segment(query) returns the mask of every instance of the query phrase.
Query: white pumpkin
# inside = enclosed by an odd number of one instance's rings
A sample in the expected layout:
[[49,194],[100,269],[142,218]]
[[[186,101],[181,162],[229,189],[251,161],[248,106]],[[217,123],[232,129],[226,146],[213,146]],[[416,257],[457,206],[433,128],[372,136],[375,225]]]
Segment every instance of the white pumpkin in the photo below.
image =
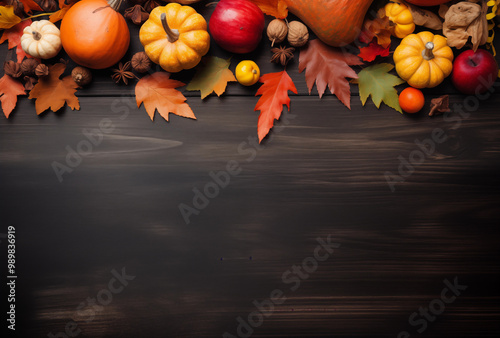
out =
[[47,20],[38,20],[40,21],[35,21],[24,29],[21,39],[21,46],[24,52],[35,58],[48,59],[57,55],[62,47],[60,35],[60,31],[54,24]]

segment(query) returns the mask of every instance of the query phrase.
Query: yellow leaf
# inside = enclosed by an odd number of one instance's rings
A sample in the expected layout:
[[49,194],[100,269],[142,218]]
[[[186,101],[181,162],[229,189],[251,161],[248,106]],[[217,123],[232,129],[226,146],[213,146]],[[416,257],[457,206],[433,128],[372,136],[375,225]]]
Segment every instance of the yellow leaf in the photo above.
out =
[[262,11],[264,13],[271,16],[282,19],[286,18],[288,14],[288,9],[285,1],[281,0],[249,0],[258,6]]
[[21,22],[21,18],[14,14],[14,7],[12,6],[0,6],[0,29],[8,29],[14,26],[20,22]]
[[236,80],[233,73],[228,68],[230,64],[230,59],[227,60],[212,56],[210,56],[205,59],[206,61],[203,66],[198,69],[194,77],[185,89],[191,91],[201,90],[201,99],[203,99],[213,92],[214,92],[219,96],[225,92],[228,82]]

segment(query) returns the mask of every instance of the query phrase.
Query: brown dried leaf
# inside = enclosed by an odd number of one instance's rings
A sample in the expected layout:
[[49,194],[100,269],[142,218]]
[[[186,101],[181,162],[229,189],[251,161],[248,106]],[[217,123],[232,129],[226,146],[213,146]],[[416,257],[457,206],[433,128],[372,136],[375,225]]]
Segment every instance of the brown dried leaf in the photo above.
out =
[[431,100],[429,116],[433,116],[437,113],[443,113],[450,112],[449,105],[449,95],[443,95],[443,96],[436,98],[435,98]]
[[415,25],[423,26],[430,29],[437,30],[441,30],[443,26],[443,23],[439,17],[439,16],[432,12],[416,6],[406,3],[405,3],[409,8],[412,14]]
[[480,45],[486,43],[488,32],[487,22],[485,14],[487,9],[485,2],[482,6],[478,4],[463,1],[451,6],[445,15],[445,21],[443,25],[443,33],[448,39],[448,45],[459,49],[465,46],[470,36],[473,47],[475,52]]

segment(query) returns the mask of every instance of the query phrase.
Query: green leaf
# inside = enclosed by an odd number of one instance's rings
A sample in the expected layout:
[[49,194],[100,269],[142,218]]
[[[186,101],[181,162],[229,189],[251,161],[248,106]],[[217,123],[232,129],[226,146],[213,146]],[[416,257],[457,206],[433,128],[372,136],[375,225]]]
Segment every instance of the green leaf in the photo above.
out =
[[367,67],[358,73],[358,77],[360,98],[364,106],[369,96],[371,96],[374,103],[379,108],[382,101],[390,107],[401,113],[402,113],[401,106],[400,108],[397,91],[394,86],[404,83],[405,81],[394,75],[387,73],[395,67],[387,63],[382,63]]
[[191,91],[201,90],[201,99],[203,99],[214,92],[219,96],[226,91],[227,83],[230,81],[237,81],[231,70],[228,69],[231,62],[230,58],[226,60],[224,59],[212,56],[205,57],[205,64],[198,69],[194,77],[188,85],[187,84],[186,90]]

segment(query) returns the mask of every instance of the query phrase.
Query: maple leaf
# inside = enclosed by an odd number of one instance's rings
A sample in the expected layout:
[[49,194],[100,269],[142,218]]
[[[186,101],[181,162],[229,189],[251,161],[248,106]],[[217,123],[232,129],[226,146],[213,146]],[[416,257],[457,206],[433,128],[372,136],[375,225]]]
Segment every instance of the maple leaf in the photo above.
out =
[[288,9],[285,1],[281,0],[249,0],[258,6],[262,11],[264,13],[268,15],[273,16],[277,18],[282,19],[286,18],[288,14]]
[[37,3],[32,0],[18,0],[22,3],[23,3],[25,13],[27,14],[31,14],[31,11],[34,10],[39,11],[43,11],[43,10]]
[[369,43],[375,36],[377,39],[377,43],[385,48],[390,46],[391,42],[390,19],[386,16],[381,18],[377,18],[373,20],[366,20],[364,23],[363,29],[359,37],[359,41],[365,43]]
[[20,22],[21,22],[21,18],[14,14],[14,7],[12,6],[0,6],[0,29],[8,29],[14,26]]
[[390,107],[402,113],[401,106],[400,108],[397,91],[394,86],[404,83],[404,81],[398,77],[388,73],[394,66],[387,63],[382,63],[367,67],[358,73],[359,91],[361,101],[364,106],[367,99],[370,95],[377,108],[379,108],[382,101]]
[[24,87],[20,82],[15,80],[8,75],[4,75],[0,80],[0,100],[3,112],[7,119],[15,107],[17,103],[17,95],[26,95]]
[[370,62],[375,60],[377,56],[387,57],[390,53],[390,45],[385,48],[381,46],[374,41],[373,41],[366,47],[360,48],[360,53],[357,55],[362,59],[367,62]]
[[281,72],[265,74],[258,80],[264,84],[257,91],[256,96],[262,95],[255,107],[254,111],[260,110],[261,111],[258,122],[258,131],[259,143],[262,141],[272,128],[275,120],[279,120],[283,109],[283,105],[286,105],[289,110],[290,108],[290,99],[288,95],[289,90],[296,94],[297,94],[297,90],[292,80],[285,70]]
[[170,74],[165,72],[157,72],[140,79],[136,85],[135,90],[136,99],[138,108],[143,103],[146,110],[152,121],[156,110],[164,119],[168,121],[169,113],[173,113],[179,116],[196,119],[194,113],[186,102],[186,99],[182,93],[174,88],[183,87],[185,84],[179,81],[170,79]]
[[187,84],[186,90],[191,91],[201,90],[201,99],[203,99],[213,92],[214,92],[219,96],[226,91],[227,83],[230,81],[237,81],[233,73],[228,68],[230,64],[230,59],[224,59],[212,56],[205,58],[206,62],[203,66],[198,69],[194,77],[188,85]]
[[60,0],[59,3],[59,7],[60,9],[49,16],[49,21],[53,23],[58,22],[56,21],[62,20],[65,15],[69,9],[73,6],[75,2],[72,2],[68,4],[64,1],[66,0]]
[[32,23],[31,19],[27,19],[29,20],[22,21],[9,29],[6,29],[3,33],[0,39],[0,44],[7,40],[8,40],[8,49],[16,47],[17,61],[19,63],[26,57],[31,57],[26,54],[22,49],[20,41],[24,28],[28,26]]
[[299,71],[301,72],[306,68],[306,80],[310,95],[315,82],[320,98],[322,97],[327,87],[329,88],[331,93],[336,95],[342,103],[350,109],[350,86],[347,78],[352,78],[357,79],[358,77],[355,71],[350,68],[351,65],[361,65],[362,61],[356,56],[346,52],[342,52],[337,48],[328,46],[318,39],[310,41],[306,48],[300,50],[299,63]]
[[40,78],[38,82],[30,92],[29,99],[36,99],[35,105],[36,111],[38,115],[50,108],[53,112],[57,111],[63,107],[65,103],[73,110],[79,110],[80,106],[78,98],[74,95],[77,90],[78,86],[74,81],[70,75],[60,79],[61,74],[65,71],[66,65],[62,63],[58,63],[49,67],[49,75],[44,77]]

